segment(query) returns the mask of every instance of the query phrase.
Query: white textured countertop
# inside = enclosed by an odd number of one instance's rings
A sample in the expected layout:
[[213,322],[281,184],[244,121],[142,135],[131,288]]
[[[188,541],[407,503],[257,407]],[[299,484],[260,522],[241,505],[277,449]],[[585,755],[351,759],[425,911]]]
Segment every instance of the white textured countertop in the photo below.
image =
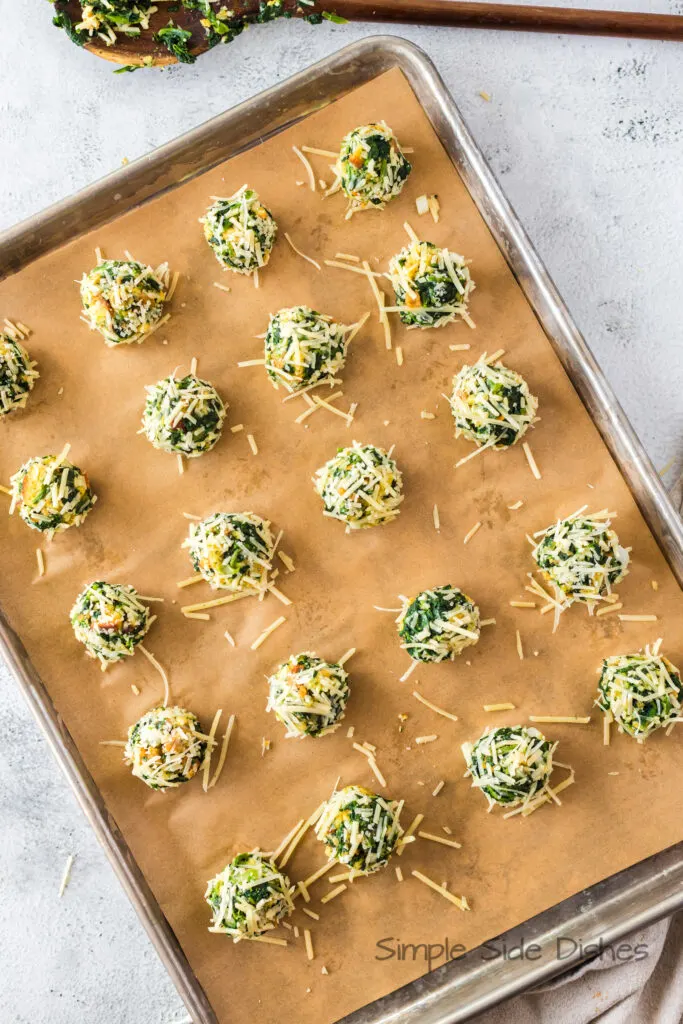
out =
[[[657,467],[683,457],[683,319],[681,311],[683,240],[683,44],[404,27],[398,33],[423,47],[435,62]],[[5,737],[0,765],[0,1020],[5,1024],[166,1024],[186,1017],[178,998],[4,667],[0,664],[0,687]],[[0,82],[0,230],[155,147],[359,37],[381,31],[382,26],[321,26],[285,23],[252,29],[229,47],[219,47],[193,67],[114,76],[109,65],[75,49],[52,25],[49,6],[36,0],[4,0]],[[623,0],[600,5],[683,14],[682,0]],[[76,854],[71,883],[62,901],[56,898],[64,863],[71,852]]]

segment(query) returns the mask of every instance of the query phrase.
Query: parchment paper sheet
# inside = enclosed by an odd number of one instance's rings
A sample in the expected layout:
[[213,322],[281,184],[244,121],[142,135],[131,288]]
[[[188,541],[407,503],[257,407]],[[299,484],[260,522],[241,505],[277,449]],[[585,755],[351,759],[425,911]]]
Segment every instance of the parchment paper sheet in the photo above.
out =
[[[46,544],[47,576],[36,583],[35,548],[43,539],[15,517],[2,520],[0,600],[47,686],[222,1022],[330,1022],[425,972],[425,960],[376,959],[378,941],[480,943],[597,881],[683,838],[683,797],[680,734],[654,736],[643,748],[622,736],[603,749],[601,719],[594,710],[591,726],[548,725],[546,735],[560,740],[557,758],[576,767],[577,785],[527,820],[503,820],[464,779],[460,744],[489,726],[524,722],[529,714],[589,714],[601,658],[664,637],[664,650],[680,664],[682,595],[617,470],[401,72],[394,70],[255,149],[32,265],[0,285],[0,311],[33,327],[30,348],[42,375],[26,410],[2,425],[0,476],[5,482],[26,458],[73,444],[71,458],[89,473],[100,500],[84,525]],[[294,920],[312,930],[316,959],[308,963],[301,938],[285,948],[232,942],[207,932],[206,880],[243,848],[272,849],[299,818],[311,813],[336,782],[376,785],[364,758],[345,736],[351,723],[357,739],[373,742],[392,797],[405,798],[404,825],[420,810],[431,833],[449,825],[462,850],[416,841],[399,861],[406,879],[399,885],[392,866],[321,907],[326,878],[311,893],[319,924],[297,912]],[[146,643],[169,670],[174,700],[194,710],[207,729],[217,705],[238,718],[223,778],[207,797],[198,780],[168,795],[151,793],[121,763],[121,752],[98,741],[124,737],[128,725],[161,697],[160,681],[141,653],[103,674],[72,636],[67,613],[83,584],[96,578],[133,583],[140,593],[165,597]],[[658,614],[655,625],[589,617],[580,606],[569,610],[552,638],[552,616],[509,607],[508,600],[524,598],[525,573],[532,567],[525,535],[584,505],[614,508],[621,542],[634,548],[631,573],[619,589],[628,612]],[[424,236],[468,255],[477,287],[470,308],[477,330],[461,324],[423,333],[393,326],[406,358],[402,368],[386,350],[366,279],[337,269],[318,271],[289,250],[283,233],[319,261],[341,251],[369,257],[379,269],[405,242],[405,218]],[[270,518],[297,570],[277,582],[294,603],[244,601],[215,610],[209,623],[184,620],[179,606],[215,596],[204,584],[179,592],[175,583],[193,573],[181,543],[189,527],[181,512],[206,513],[250,510]],[[353,428],[325,411],[296,426],[301,399],[283,404],[261,368],[236,369],[236,361],[259,357],[269,311],[304,302],[350,324],[369,308],[374,316],[351,346],[341,404],[360,403]],[[533,479],[521,449],[483,455],[455,471],[454,462],[472,449],[456,440],[444,392],[462,362],[501,347],[540,399],[541,421],[528,437],[544,478]],[[95,245],[114,258],[126,250],[154,265],[166,259],[181,275],[170,322],[143,345],[110,350],[79,321],[78,277],[93,265]],[[343,219],[344,201],[295,186],[305,175],[291,144],[335,149],[344,133],[359,123],[384,117],[413,153],[414,170],[401,197],[386,210]],[[397,523],[348,537],[340,523],[323,517],[309,477],[336,449],[355,438],[394,449],[405,480],[405,503]],[[146,385],[192,359],[231,405],[224,437],[214,451],[177,472],[176,461],[137,435]],[[353,645],[359,651],[349,664],[353,689],[345,723],[332,737],[294,742],[265,710],[267,673],[291,653],[307,648],[333,659]],[[497,622],[457,662],[420,667],[405,684],[398,681],[408,664],[390,616],[372,606],[397,607],[396,595],[446,583],[459,585]],[[229,195],[245,182],[256,187],[280,224],[280,241],[256,291],[250,279],[221,273],[197,222],[213,195]],[[411,877],[413,867],[468,897],[473,911],[464,914]],[[322,846],[309,835],[287,868],[295,880],[324,863]],[[415,197],[438,192],[443,210],[439,225],[415,215]],[[437,716],[410,696],[417,686],[427,698],[460,715],[457,724]],[[281,613],[288,621],[254,653],[249,644]],[[483,703],[514,701],[512,713],[486,715]],[[313,158],[318,175],[332,181],[326,159]],[[466,547],[462,539],[478,519],[483,526]],[[438,741],[417,747],[414,737],[434,733]],[[255,435],[260,454],[251,455],[245,432]],[[522,635],[525,659],[515,653],[516,628]],[[431,522],[434,503],[441,513],[440,533]],[[227,627],[238,641],[234,650],[222,636]],[[471,353],[449,351],[457,343],[471,343]],[[211,286],[214,280],[231,286],[229,295]],[[438,413],[434,421],[420,419],[421,409]],[[398,713],[410,714],[400,735]],[[264,735],[273,747],[261,757]]]

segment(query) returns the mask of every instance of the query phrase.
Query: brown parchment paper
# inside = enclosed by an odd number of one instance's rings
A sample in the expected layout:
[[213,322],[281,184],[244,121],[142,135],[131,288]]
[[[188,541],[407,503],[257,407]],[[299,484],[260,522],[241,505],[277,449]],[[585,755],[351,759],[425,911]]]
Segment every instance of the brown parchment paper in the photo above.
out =
[[[400,72],[395,69],[257,148],[43,259],[0,285],[1,314],[30,323],[41,377],[26,410],[2,424],[1,479],[6,480],[26,458],[73,444],[71,458],[89,473],[100,500],[85,524],[45,544],[47,575],[36,582],[35,548],[42,540],[16,517],[2,520],[0,602],[23,641],[222,1022],[332,1021],[426,971],[424,960],[389,958],[376,942],[459,942],[471,948],[583,888],[683,838],[683,793],[679,735],[656,735],[642,747],[620,736],[605,750],[597,712],[589,726],[547,725],[546,735],[561,740],[557,758],[575,766],[578,783],[563,794],[563,807],[546,807],[525,821],[486,813],[485,799],[464,780],[460,744],[490,726],[526,721],[528,714],[588,714],[601,658],[664,637],[664,651],[680,662],[683,597],[616,468],[477,211]],[[461,851],[418,840],[399,861],[406,879],[399,885],[392,866],[321,907],[326,878],[311,891],[319,924],[296,912],[299,927],[311,927],[316,957],[308,963],[301,938],[284,948],[232,942],[207,932],[206,881],[241,849],[274,847],[298,819],[312,812],[336,782],[377,785],[365,761],[345,736],[352,723],[356,739],[374,743],[390,796],[406,799],[405,827],[420,810],[431,833],[450,827]],[[226,767],[218,786],[205,796],[198,780],[166,795],[151,793],[121,765],[121,752],[98,741],[124,737],[127,727],[162,695],[160,680],[141,653],[103,674],[72,637],[67,613],[84,583],[96,578],[133,583],[140,593],[165,597],[146,644],[169,670],[174,700],[194,710],[207,729],[217,705],[238,716]],[[658,614],[658,623],[620,623],[614,615],[591,620],[579,606],[566,613],[554,638],[551,617],[513,608],[531,565],[525,535],[584,505],[616,509],[619,538],[634,549],[631,573],[619,589],[627,612]],[[406,355],[402,368],[386,350],[367,283],[361,276],[329,268],[319,272],[288,249],[283,232],[318,261],[343,251],[370,257],[379,268],[405,243],[405,218],[424,236],[470,256],[477,287],[471,306],[476,332],[461,324],[430,332],[393,330]],[[294,603],[245,601],[215,610],[209,623],[184,620],[179,605],[216,596],[203,584],[178,592],[175,584],[193,571],[181,544],[189,527],[181,512],[205,515],[216,510],[251,510],[270,518],[297,570],[277,581]],[[261,368],[236,369],[236,361],[259,357],[269,311],[303,302],[350,323],[370,308],[374,316],[353,343],[344,377],[345,398],[360,403],[353,427],[323,411],[297,427],[301,399],[283,404]],[[463,360],[501,347],[540,399],[541,421],[529,438],[543,477],[533,479],[521,449],[486,454],[455,470],[454,463],[471,448],[456,440],[444,392]],[[163,260],[182,273],[169,323],[143,345],[110,350],[79,321],[78,277],[93,264],[95,245],[113,258],[126,250],[155,265]],[[385,211],[343,219],[344,202],[295,185],[306,176],[290,146],[307,144],[333,150],[351,126],[385,117],[405,145],[414,147],[412,174],[401,197]],[[193,358],[231,406],[224,436],[214,451],[177,472],[176,461],[137,435],[146,385]],[[340,523],[323,517],[309,478],[316,468],[354,438],[394,449],[405,480],[405,503],[396,523],[348,537]],[[265,712],[267,672],[291,653],[307,648],[333,659],[353,645],[352,694],[343,728],[323,740],[284,741],[282,728]],[[397,640],[392,618],[372,606],[397,606],[396,595],[448,582],[465,589],[496,622],[456,663],[420,667],[405,684],[398,681],[409,663]],[[256,291],[250,279],[222,274],[196,223],[214,194],[229,194],[246,182],[257,188],[280,224],[280,241]],[[309,834],[286,869],[296,880],[324,863],[323,847]],[[468,897],[473,911],[464,914],[410,876],[414,867]],[[439,225],[415,215],[415,197],[438,192],[443,210]],[[410,696],[417,686],[430,700],[458,714],[457,724],[437,716]],[[288,621],[254,653],[249,644],[281,613]],[[487,716],[483,703],[514,701],[515,712]],[[319,176],[331,180],[325,159],[312,158]],[[462,539],[478,519],[483,526],[466,547]],[[516,656],[515,629],[522,635],[525,659]],[[437,741],[417,747],[414,737],[434,733]],[[433,529],[432,505],[438,504],[442,529]],[[259,455],[249,452],[247,430],[257,438]],[[471,353],[449,351],[457,343],[471,343]],[[233,650],[222,635],[227,627],[238,641]],[[231,287],[229,295],[211,286],[217,279]],[[433,422],[419,418],[422,408],[437,413]],[[264,735],[273,746],[261,757]],[[400,734],[399,713],[410,715]]]

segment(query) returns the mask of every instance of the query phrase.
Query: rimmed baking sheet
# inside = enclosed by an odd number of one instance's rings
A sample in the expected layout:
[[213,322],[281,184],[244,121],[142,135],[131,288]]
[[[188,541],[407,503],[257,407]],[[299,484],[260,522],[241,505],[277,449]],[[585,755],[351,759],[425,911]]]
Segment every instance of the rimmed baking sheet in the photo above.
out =
[[[555,726],[561,758],[576,766],[578,780],[560,808],[546,808],[525,822],[499,820],[463,780],[459,744],[488,724],[482,704],[510,699],[520,710],[495,722],[522,721],[527,714],[588,714],[600,657],[662,636],[674,662],[682,652],[672,624],[681,611],[681,593],[618,472],[474,205],[400,72],[393,71],[259,147],[48,256],[0,284],[3,312],[34,327],[31,348],[43,374],[29,409],[9,424],[0,469],[5,479],[27,456],[72,442],[74,459],[90,472],[101,501],[84,527],[56,539],[46,551],[48,575],[33,586],[36,536],[14,519],[1,539],[7,572],[0,582],[0,603],[23,641],[220,1019],[333,1020],[425,971],[425,962],[386,957],[377,941],[477,943],[678,840],[681,798],[675,791],[677,737],[657,737],[642,749],[621,738],[603,751],[597,715],[590,727]],[[316,271],[281,243],[256,292],[248,280],[229,279],[229,295],[212,287],[222,276],[195,223],[212,194],[235,190],[245,180],[256,186],[282,226],[309,255],[323,259],[342,251],[379,259],[378,267],[405,242],[402,221],[473,258],[475,332],[461,325],[434,332],[393,332],[406,357],[403,367],[385,350],[376,316],[353,344],[343,390],[360,407],[352,428],[320,411],[304,427],[293,425],[295,402],[282,405],[260,368],[237,370],[236,360],[256,357],[269,310],[306,301],[348,322],[373,305],[366,281],[342,270]],[[230,944],[207,934],[203,884],[239,847],[273,844],[328,793],[336,779],[375,784],[365,762],[346,738],[346,724],[375,745],[391,794],[407,798],[406,824],[420,810],[430,832],[447,825],[464,847],[452,851],[420,839],[399,861],[407,881],[398,883],[391,869],[348,890],[311,923],[317,958],[308,964],[301,940],[285,950]],[[101,676],[73,642],[66,615],[83,581],[104,575],[166,598],[148,645],[171,669],[174,695],[208,722],[218,703],[239,716],[225,776],[208,798],[195,783],[176,795],[147,794],[98,740],[116,738],[159,695],[158,681],[140,657]],[[657,624],[620,624],[614,616],[591,621],[574,608],[551,639],[549,618],[509,608],[508,599],[520,598],[529,561],[524,534],[585,503],[616,508],[619,536],[634,547],[634,570],[620,589],[628,611],[656,613]],[[180,512],[203,513],[222,508],[250,508],[271,518],[298,570],[279,581],[294,605],[240,603],[214,612],[210,624],[181,619],[175,582],[190,574],[180,546],[187,525]],[[529,439],[544,478],[535,482],[520,451],[485,455],[454,471],[467,446],[455,440],[442,392],[467,353],[450,351],[449,344],[471,344],[471,354],[503,347],[540,397],[542,421]],[[164,259],[182,273],[170,323],[139,349],[110,352],[78,320],[76,277],[92,264],[95,244],[112,256],[126,249],[154,264]],[[343,221],[340,197],[324,200],[293,183],[304,176],[291,144],[333,149],[349,126],[384,116],[413,153],[414,173],[402,197],[384,213]],[[175,463],[135,435],[145,386],[193,356],[230,403],[230,424],[243,422],[259,443],[256,457],[237,433],[178,477]],[[406,502],[396,525],[348,538],[338,524],[324,519],[309,482],[311,472],[351,437],[391,445],[406,477]],[[359,649],[350,666],[355,688],[344,728],[319,743],[286,741],[265,712],[265,673],[292,650],[310,647],[332,658],[351,645]],[[426,667],[399,684],[406,662],[397,646],[390,617],[374,611],[373,604],[393,606],[395,595],[449,580],[469,591],[497,622],[457,665]],[[409,877],[413,866],[469,897],[473,912],[463,915]],[[414,198],[424,191],[440,193],[443,219],[436,226],[415,216]],[[292,878],[302,877],[322,862],[321,850],[309,837],[292,860]],[[435,716],[410,696],[413,689],[460,716],[457,725]],[[248,644],[281,612],[289,621],[255,653]],[[414,737],[435,732],[439,740],[416,748]],[[527,656],[520,662],[514,642],[518,627]],[[476,521],[483,525],[466,547],[461,541]],[[225,627],[238,639],[234,651],[222,636]],[[438,504],[441,530],[433,529],[432,505]],[[270,737],[273,748],[261,759],[262,736]],[[436,799],[428,795],[442,778],[447,784]],[[397,716],[410,714],[401,734]]]

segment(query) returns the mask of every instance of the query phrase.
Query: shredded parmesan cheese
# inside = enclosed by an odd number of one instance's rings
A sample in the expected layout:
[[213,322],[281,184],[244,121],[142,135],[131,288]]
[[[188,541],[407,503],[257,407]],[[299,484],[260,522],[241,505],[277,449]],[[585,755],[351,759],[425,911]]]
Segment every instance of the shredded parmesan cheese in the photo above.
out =
[[315,267],[319,272],[321,269],[320,264],[314,259],[304,253],[296,246],[287,232],[285,232],[284,236],[287,241],[294,252]]
[[295,571],[295,565],[293,561],[290,556],[283,552],[279,550],[277,553],[280,559],[286,567],[287,572],[291,573],[291,572]]
[[282,946],[287,946],[288,944],[287,940],[280,938],[263,935],[254,935],[252,936],[248,936],[249,941],[254,941],[267,944]]
[[409,667],[399,679],[400,682],[405,682],[415,670],[419,663],[417,660],[413,660]]
[[618,602],[615,604],[608,604],[603,607],[598,609],[595,614],[596,618],[606,615],[615,613],[619,611],[623,606],[623,602]]
[[291,606],[292,602],[289,598],[278,589],[275,585],[271,583],[268,587],[268,591],[274,595],[280,602],[286,606]]
[[554,723],[577,724],[588,724],[591,720],[590,716],[581,717],[573,716],[538,716],[530,715],[528,720],[538,723]]
[[74,854],[70,854],[67,859],[64,869],[58,893],[58,898],[62,898],[70,880],[72,868],[74,862],[75,856]]
[[302,145],[301,149],[303,152],[321,156],[330,159],[336,160],[339,156],[338,152],[333,152],[318,148]]
[[348,888],[346,884],[340,884],[335,888],[322,897],[320,901],[323,904],[330,902],[331,900],[335,898]]
[[458,722],[458,717],[434,704],[421,695],[416,689],[411,693],[418,701],[438,714],[455,722]]
[[160,675],[164,684],[164,705],[168,706],[170,702],[170,686],[166,672],[153,655],[148,651],[144,645],[140,643],[138,647]]
[[307,889],[315,882],[325,875],[331,869],[336,866],[336,862],[334,860],[330,860],[310,876],[303,881]]
[[521,636],[519,630],[516,630],[516,647],[519,659],[522,660],[524,659],[524,653],[523,649]]
[[526,458],[532,473],[536,480],[540,480],[542,477],[528,443],[525,441],[522,445]]
[[457,849],[461,849],[463,846],[454,840],[445,838],[441,836],[423,831],[420,831],[416,834],[421,838],[443,845]]
[[280,869],[284,868],[290,859],[298,845],[304,837],[309,828],[309,824],[308,820],[305,820],[290,842],[279,864]]
[[424,815],[420,814],[417,814],[403,835],[401,844],[397,850],[398,856],[402,856],[405,846],[411,838],[414,838],[414,833],[424,819]]
[[465,545],[471,540],[481,527],[482,525],[481,521],[478,521],[468,532],[463,539],[463,544]]
[[603,717],[603,746],[610,746],[610,735],[611,731],[610,729],[613,719],[611,712],[607,711]]
[[268,626],[251,645],[251,650],[257,650],[273,631],[274,632],[278,628],[286,621],[286,617],[281,616]]
[[293,151],[302,163],[306,171],[308,178],[311,191],[316,192],[316,181],[313,169],[309,161],[302,151],[297,146],[292,146]]
[[459,908],[460,910],[465,911],[470,909],[466,899],[457,897],[442,886],[439,885],[425,875],[418,871],[414,870],[410,873],[425,885],[429,887]]
[[245,592],[243,593],[235,593],[193,605],[181,606],[182,613],[186,616],[212,608],[218,607],[253,595]]
[[285,836],[272,855],[272,860],[276,861],[280,855],[288,845],[293,838],[304,824],[305,819],[300,819],[297,823]]
[[209,786],[209,777],[212,752],[215,745],[215,736],[222,713],[222,709],[220,708],[216,711],[207,739],[206,749],[201,767],[203,776],[202,781],[202,789],[207,793]]
[[374,272],[368,269],[368,272],[360,267],[353,266],[346,263],[334,260],[324,260],[324,265],[346,270],[366,276],[369,272],[373,279],[384,277],[381,273]]
[[235,715],[231,713],[223,739],[218,765],[213,776],[208,786],[209,789],[214,787],[220,778],[225,762],[228,750],[230,740],[235,720]]

